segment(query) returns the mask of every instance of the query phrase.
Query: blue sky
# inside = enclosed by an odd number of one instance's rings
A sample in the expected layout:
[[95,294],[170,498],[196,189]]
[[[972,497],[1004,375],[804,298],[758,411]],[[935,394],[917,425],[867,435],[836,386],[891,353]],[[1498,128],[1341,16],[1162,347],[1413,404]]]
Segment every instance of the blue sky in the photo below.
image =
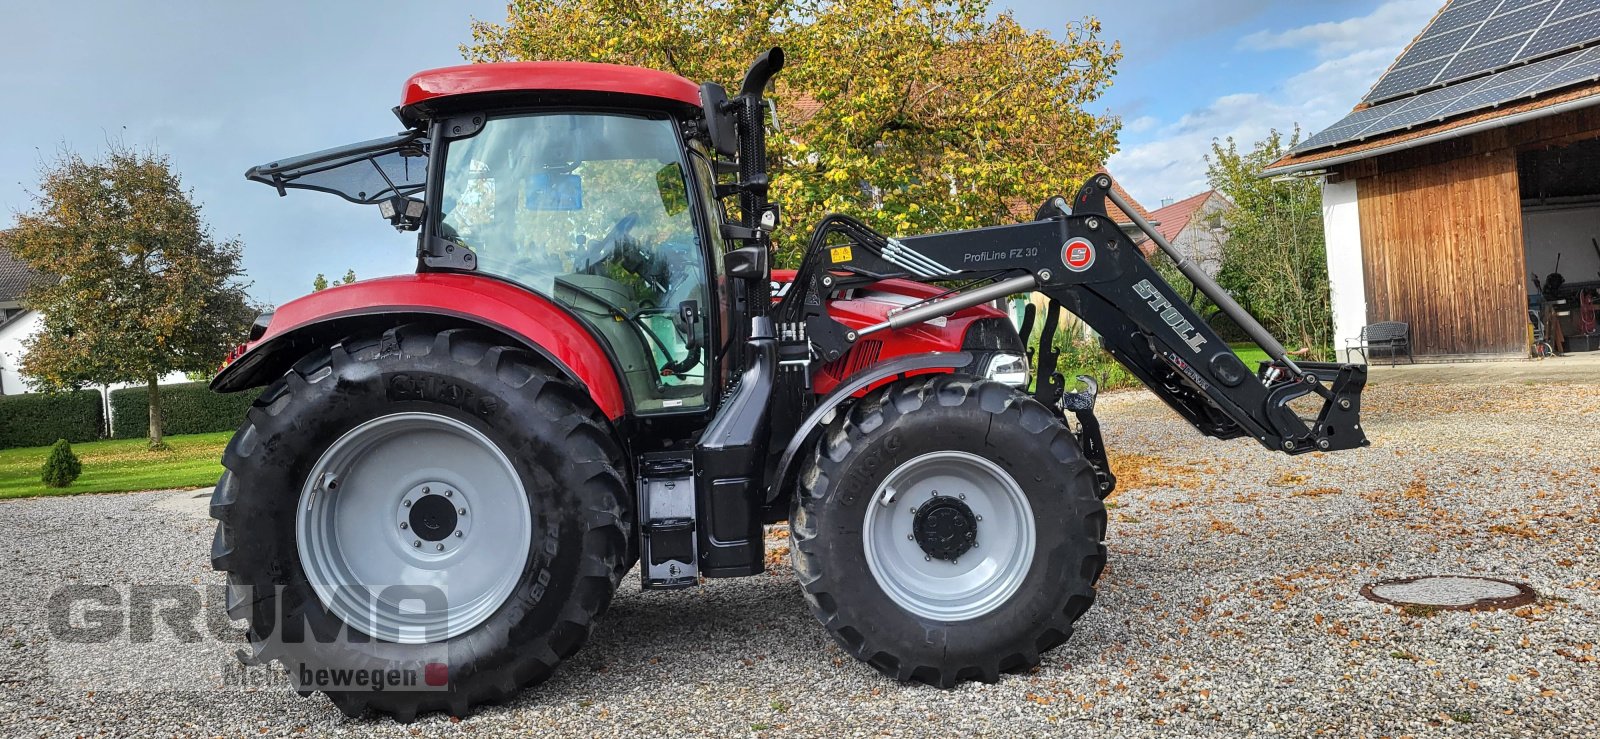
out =
[[[157,147],[171,156],[217,235],[244,240],[246,268],[256,299],[279,304],[305,292],[316,272],[338,275],[351,267],[364,277],[411,271],[414,236],[393,233],[372,209],[305,192],[280,200],[271,189],[242,179],[244,169],[269,160],[399,131],[392,112],[405,77],[419,69],[458,63],[470,18],[503,19],[504,0],[363,3],[292,0],[245,2],[175,0],[159,3],[0,0],[0,104],[11,113],[8,135],[0,138],[0,228],[29,203],[27,192],[41,163],[63,145],[92,156],[110,140]],[[1103,109],[1125,119],[1120,151],[1110,160],[1111,171],[1147,206],[1204,190],[1204,157],[1213,138],[1232,135],[1246,142],[1299,123],[1312,133],[1346,113],[1443,0],[1253,0],[1084,2],[1053,0],[996,0],[1030,27],[1059,31],[1069,20],[1098,14],[1108,38],[1121,40],[1126,55]]]

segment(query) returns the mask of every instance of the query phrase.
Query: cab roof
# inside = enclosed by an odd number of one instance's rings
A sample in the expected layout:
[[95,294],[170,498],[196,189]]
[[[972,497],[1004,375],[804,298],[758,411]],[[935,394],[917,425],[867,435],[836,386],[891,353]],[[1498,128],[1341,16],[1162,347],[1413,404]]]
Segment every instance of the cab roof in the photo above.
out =
[[698,84],[677,75],[647,68],[587,62],[502,62],[453,66],[419,72],[411,76],[405,84],[401,108],[432,107],[447,98],[488,93],[540,92],[551,93],[577,93],[585,96],[611,94],[636,98],[652,98],[698,108],[701,104]]

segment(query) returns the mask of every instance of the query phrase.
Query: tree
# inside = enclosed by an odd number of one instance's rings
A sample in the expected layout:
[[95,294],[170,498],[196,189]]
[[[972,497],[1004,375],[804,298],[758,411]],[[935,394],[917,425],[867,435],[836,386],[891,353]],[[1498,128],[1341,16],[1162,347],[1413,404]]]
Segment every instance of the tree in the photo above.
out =
[[42,281],[27,292],[23,302],[43,315],[41,331],[26,342],[20,368],[44,391],[74,389],[86,384],[145,383],[149,389],[150,447],[163,448],[159,378],[173,372],[204,372],[215,368],[247,331],[252,317],[239,276],[242,245],[236,240],[216,241],[165,156],[117,146],[95,162],[67,152],[42,168],[32,210],[18,215],[16,227],[4,235],[3,247],[37,271],[60,278]]
[[[775,85],[782,129],[771,133],[773,198],[784,206],[787,221],[802,229],[831,211],[849,212],[890,233],[927,232],[1007,223],[1053,194],[1070,194],[1114,149],[1119,120],[1084,110],[1109,87],[1121,50],[1099,39],[1100,25],[1093,17],[1066,26],[1061,36],[1022,28],[1008,11],[990,15],[990,0],[920,1],[896,0],[680,0],[639,4],[622,0],[518,0],[510,4],[505,24],[474,21],[474,41],[462,49],[472,61],[574,60],[622,63],[668,70],[698,81],[713,80],[735,88],[749,62],[764,49],[782,45],[789,62]],[[791,249],[781,255],[790,262],[797,254]],[[804,243],[805,233],[786,242]]]
[[57,488],[67,487],[81,475],[82,468],[80,460],[72,450],[69,442],[65,439],[58,439],[49,451],[46,461],[41,469],[41,482],[48,487]]
[[312,291],[319,292],[330,287],[335,287],[350,284],[356,281],[357,279],[353,269],[348,269],[344,277],[331,283],[327,279],[323,273],[318,273],[313,280]]
[[1276,335],[1322,359],[1331,353],[1332,335],[1330,298],[1319,184],[1314,178],[1263,178],[1260,173],[1299,142],[1300,133],[1297,127],[1286,142],[1277,130],[1242,153],[1233,138],[1213,143],[1208,162],[1208,178],[1212,187],[1219,190],[1237,206],[1226,219],[1222,263],[1217,280]]

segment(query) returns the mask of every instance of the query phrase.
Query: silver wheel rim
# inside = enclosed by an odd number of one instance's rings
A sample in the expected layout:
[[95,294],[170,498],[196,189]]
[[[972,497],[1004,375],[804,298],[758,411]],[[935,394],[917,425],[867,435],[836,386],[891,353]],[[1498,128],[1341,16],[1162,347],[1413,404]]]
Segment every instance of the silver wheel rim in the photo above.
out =
[[[900,607],[920,617],[949,622],[971,620],[997,609],[1017,592],[1030,569],[1036,545],[1036,527],[1026,495],[1014,479],[993,462],[963,451],[942,451],[921,455],[898,466],[886,477],[868,503],[863,526],[864,547],[869,570],[885,594]],[[917,510],[940,496],[958,499],[976,518],[977,535],[973,547],[951,560],[932,558],[913,535]]]
[[436,642],[470,631],[489,617],[508,599],[521,577],[531,545],[531,511],[522,482],[509,458],[485,435],[460,420],[432,413],[408,412],[374,418],[345,433],[322,454],[308,476],[300,496],[296,519],[297,548],[303,571],[321,602],[346,624],[373,637],[400,643]]

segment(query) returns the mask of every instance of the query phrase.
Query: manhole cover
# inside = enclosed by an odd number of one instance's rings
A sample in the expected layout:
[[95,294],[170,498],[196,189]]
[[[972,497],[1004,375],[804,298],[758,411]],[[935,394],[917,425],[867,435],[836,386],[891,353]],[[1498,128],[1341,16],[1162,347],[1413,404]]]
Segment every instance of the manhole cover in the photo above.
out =
[[1456,610],[1499,609],[1515,607],[1531,603],[1536,599],[1536,594],[1528,585],[1492,578],[1465,576],[1425,576],[1378,581],[1361,587],[1361,595],[1377,602],[1404,606],[1411,605]]

